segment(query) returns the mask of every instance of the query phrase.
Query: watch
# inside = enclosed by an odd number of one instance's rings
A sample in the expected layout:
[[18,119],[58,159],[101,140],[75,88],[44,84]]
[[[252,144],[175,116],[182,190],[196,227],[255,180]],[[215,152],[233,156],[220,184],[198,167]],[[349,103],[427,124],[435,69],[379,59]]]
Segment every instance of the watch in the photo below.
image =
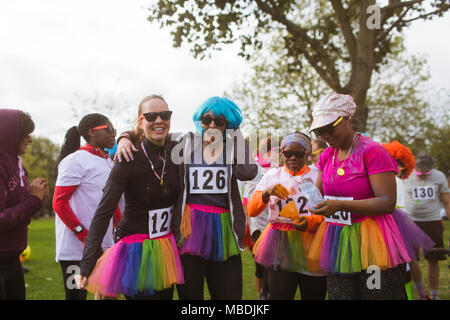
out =
[[77,234],[81,233],[84,229],[85,228],[81,225],[77,225],[74,229],[74,233]]

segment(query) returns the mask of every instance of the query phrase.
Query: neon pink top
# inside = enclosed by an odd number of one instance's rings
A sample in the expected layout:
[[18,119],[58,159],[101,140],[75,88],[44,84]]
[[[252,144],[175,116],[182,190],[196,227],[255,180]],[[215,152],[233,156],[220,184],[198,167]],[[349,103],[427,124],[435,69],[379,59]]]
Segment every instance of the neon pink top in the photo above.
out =
[[[397,173],[397,164],[395,160],[382,145],[371,140],[370,138],[360,135],[353,152],[346,160],[340,161],[335,157],[333,167],[333,155],[337,154],[336,149],[329,147],[323,151],[317,164],[317,168],[322,171],[323,190],[325,195],[340,197],[351,197],[355,200],[365,199],[369,199],[375,196],[371,187],[369,179],[369,175],[391,171]],[[356,214],[352,214],[352,222],[361,222],[363,216]],[[337,175],[337,169],[345,162],[343,168],[346,173],[342,176]]]

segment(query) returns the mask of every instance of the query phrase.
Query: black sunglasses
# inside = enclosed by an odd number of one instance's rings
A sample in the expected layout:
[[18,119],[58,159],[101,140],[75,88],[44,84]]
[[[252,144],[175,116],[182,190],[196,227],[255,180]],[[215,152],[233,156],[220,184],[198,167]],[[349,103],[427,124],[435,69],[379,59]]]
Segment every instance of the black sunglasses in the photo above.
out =
[[334,132],[336,127],[343,119],[343,117],[340,117],[334,122],[322,127],[318,128],[312,131],[318,136],[322,136],[326,134],[328,135],[332,135]]
[[215,124],[215,125],[219,126],[219,127],[227,124],[227,120],[222,116],[217,117],[213,117],[209,115],[202,115],[200,118],[201,122],[206,125],[209,125],[213,120]]
[[304,157],[307,154],[303,151],[304,152],[290,151],[282,151],[283,154],[286,159],[288,159],[295,155],[295,157],[299,159]]
[[143,114],[143,115],[148,122],[154,122],[157,118],[158,116],[164,121],[170,120],[171,119],[172,111],[164,111],[160,112],[148,112]]

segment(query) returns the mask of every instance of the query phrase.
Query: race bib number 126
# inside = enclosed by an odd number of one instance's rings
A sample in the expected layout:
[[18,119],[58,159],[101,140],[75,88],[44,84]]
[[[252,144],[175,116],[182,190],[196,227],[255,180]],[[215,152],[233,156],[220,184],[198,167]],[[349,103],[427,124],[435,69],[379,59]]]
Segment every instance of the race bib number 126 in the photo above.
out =
[[222,194],[228,192],[227,173],[227,167],[189,167],[189,179],[190,187],[189,192],[192,194]]

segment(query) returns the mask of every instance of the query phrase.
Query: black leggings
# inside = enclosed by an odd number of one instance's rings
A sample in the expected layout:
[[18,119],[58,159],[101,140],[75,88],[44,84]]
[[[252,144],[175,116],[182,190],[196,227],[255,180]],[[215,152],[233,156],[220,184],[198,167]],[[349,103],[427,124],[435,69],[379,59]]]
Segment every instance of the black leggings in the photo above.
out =
[[127,296],[124,297],[128,300],[173,300],[173,296],[174,288],[173,285],[171,288],[165,289],[161,291],[155,291],[153,295],[149,295],[139,294],[139,293],[135,296],[131,297]]
[[300,289],[300,295],[302,300],[324,300],[326,296],[327,286],[327,276],[312,276],[294,272],[278,271],[269,268],[268,273],[269,298],[273,300],[292,300],[295,298],[295,294],[298,286]]
[[180,300],[204,300],[204,281],[206,277],[209,292],[212,300],[242,300],[242,263],[240,255],[236,255],[223,262],[216,262],[204,259],[198,256],[185,255],[180,256],[184,271],[185,284],[181,285],[176,285]]
[[16,258],[0,258],[0,300],[25,300],[26,293],[25,292],[25,284],[22,266],[18,255]]
[[63,277],[63,283],[65,291],[65,300],[85,300],[87,296],[87,291],[83,289],[84,290],[77,289],[75,282],[74,276],[80,273],[80,261],[59,261],[61,266]]
[[328,274],[328,296],[329,300],[407,300],[407,298],[404,286],[407,277],[405,264],[389,269],[380,271],[379,276],[379,281],[378,285],[374,285],[377,275],[373,272],[368,272],[364,271],[355,275],[348,275]]

